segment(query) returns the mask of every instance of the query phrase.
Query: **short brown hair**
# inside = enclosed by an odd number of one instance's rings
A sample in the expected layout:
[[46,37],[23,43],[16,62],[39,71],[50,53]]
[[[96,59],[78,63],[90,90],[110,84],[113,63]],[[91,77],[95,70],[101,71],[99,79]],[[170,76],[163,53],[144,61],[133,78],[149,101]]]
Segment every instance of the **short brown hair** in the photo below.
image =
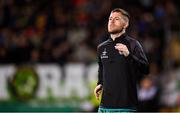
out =
[[119,8],[116,8],[112,10],[111,13],[115,12],[119,12],[123,15],[129,19],[130,19],[130,16],[128,12],[123,9]]

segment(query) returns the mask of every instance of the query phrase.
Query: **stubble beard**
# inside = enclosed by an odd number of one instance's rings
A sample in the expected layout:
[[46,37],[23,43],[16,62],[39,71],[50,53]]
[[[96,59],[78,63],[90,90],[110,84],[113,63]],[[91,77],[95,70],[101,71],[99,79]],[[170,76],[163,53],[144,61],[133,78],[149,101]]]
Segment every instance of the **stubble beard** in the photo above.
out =
[[115,34],[119,33],[123,31],[123,29],[117,29],[115,30],[109,31],[109,30],[107,31],[111,34]]

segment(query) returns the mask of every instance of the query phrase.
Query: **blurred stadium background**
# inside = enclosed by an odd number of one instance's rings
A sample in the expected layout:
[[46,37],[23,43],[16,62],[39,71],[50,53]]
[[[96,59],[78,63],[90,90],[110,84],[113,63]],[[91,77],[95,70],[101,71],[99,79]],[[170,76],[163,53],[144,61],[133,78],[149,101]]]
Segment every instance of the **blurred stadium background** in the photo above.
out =
[[97,78],[97,69],[96,48],[98,44],[107,39],[108,36],[106,28],[109,14],[112,9],[118,7],[125,9],[131,14],[131,24],[127,32],[133,37],[141,42],[148,57],[150,64],[150,74],[145,78],[140,81],[138,91],[138,97],[140,101],[140,105],[139,109],[142,111],[157,111],[161,112],[168,111],[180,112],[180,27],[179,0],[50,0],[0,0],[0,111],[70,111],[74,112],[81,111],[96,111],[98,106],[98,101],[96,101],[93,94],[93,90],[96,84]]

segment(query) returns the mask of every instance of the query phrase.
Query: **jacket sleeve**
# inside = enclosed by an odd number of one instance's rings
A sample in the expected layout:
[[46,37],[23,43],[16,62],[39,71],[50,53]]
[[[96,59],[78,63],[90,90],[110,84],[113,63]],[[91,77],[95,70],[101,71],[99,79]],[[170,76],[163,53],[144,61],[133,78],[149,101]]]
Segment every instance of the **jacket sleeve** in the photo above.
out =
[[98,80],[97,85],[101,84],[102,86],[103,84],[103,68],[101,60],[99,53],[98,51],[97,55],[98,53],[98,67],[99,65],[98,70]]
[[132,63],[130,64],[134,66],[133,67],[139,71],[140,73],[144,75],[144,74],[148,74],[149,72],[149,63],[145,54],[142,47],[138,41],[136,41],[132,43],[131,46],[131,50],[129,55],[128,56],[128,60]]

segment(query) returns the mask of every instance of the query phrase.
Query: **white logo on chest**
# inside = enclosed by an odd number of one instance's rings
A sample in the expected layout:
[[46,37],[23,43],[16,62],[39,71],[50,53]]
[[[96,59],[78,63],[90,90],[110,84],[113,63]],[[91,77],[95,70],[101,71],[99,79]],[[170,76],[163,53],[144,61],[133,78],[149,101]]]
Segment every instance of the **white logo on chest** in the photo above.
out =
[[106,58],[108,58],[106,48],[104,48],[104,50],[101,55],[101,59]]

